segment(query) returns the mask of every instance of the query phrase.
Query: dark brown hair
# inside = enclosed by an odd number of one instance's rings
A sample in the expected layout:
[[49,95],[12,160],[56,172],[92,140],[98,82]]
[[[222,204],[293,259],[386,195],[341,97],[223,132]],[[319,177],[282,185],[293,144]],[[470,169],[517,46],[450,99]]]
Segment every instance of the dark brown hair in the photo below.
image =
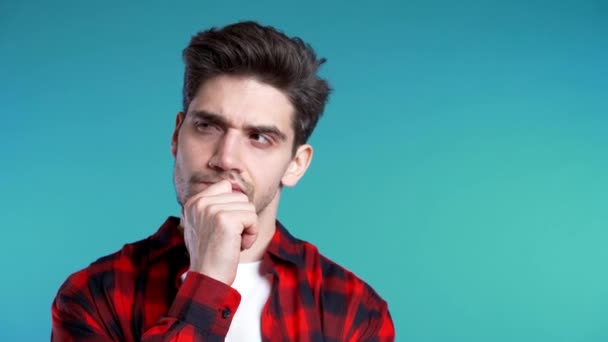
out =
[[294,150],[302,144],[306,143],[313,131],[323,111],[331,90],[327,81],[317,75],[318,69],[325,59],[318,59],[311,46],[298,37],[289,37],[271,26],[263,26],[253,21],[245,21],[226,26],[220,29],[212,28],[194,35],[183,53],[185,68],[183,95],[183,105],[185,114],[189,105],[201,85],[211,78],[224,74],[251,76],[284,92],[295,108],[295,116],[291,122],[295,133]]

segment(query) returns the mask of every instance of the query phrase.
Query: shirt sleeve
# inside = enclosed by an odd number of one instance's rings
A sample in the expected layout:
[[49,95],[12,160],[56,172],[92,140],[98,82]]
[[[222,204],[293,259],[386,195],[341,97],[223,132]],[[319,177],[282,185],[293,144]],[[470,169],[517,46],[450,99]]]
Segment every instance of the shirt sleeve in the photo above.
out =
[[383,302],[383,304],[379,311],[379,315],[374,317],[370,318],[369,324],[365,332],[363,332],[362,337],[359,341],[380,341],[391,342],[395,341],[395,330],[393,322],[387,304]]
[[346,340],[354,342],[395,342],[395,330],[391,315],[388,309],[388,305],[385,301],[369,292],[359,304],[355,318],[355,322],[356,328],[351,336]]
[[[189,271],[166,316],[160,318],[158,322],[143,334],[141,341],[146,342],[224,341],[234,315],[240,303],[241,298],[239,293],[231,287],[210,277]],[[52,305],[52,330],[51,341],[72,342],[70,341],[102,342],[132,340],[129,338],[125,339],[116,323],[115,317],[102,317],[95,309],[96,303],[93,297],[84,290],[74,286],[63,286]]]

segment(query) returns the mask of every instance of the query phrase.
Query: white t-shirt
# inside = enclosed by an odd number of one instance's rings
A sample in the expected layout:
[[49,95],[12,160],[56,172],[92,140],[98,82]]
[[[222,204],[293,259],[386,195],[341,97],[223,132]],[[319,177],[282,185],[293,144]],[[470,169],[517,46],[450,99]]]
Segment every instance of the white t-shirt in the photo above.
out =
[[[262,261],[238,264],[235,281],[231,286],[241,294],[241,301],[237,310],[233,318],[228,332],[225,341],[230,342],[242,341],[255,342],[262,340],[261,333],[261,318],[262,312],[271,290],[270,276],[261,274],[261,267]],[[181,276],[183,282],[187,272]]]
[[271,290],[270,276],[261,274],[261,261],[257,262],[239,264],[237,270],[236,278],[232,285],[241,295],[241,302],[234,316],[225,340],[226,342],[247,341],[261,341],[261,318],[262,312]]

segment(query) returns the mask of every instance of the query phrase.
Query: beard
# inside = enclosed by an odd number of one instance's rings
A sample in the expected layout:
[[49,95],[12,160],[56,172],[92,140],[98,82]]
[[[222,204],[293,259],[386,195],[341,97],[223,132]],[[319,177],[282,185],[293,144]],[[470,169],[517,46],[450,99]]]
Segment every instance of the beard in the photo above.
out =
[[193,196],[201,192],[206,188],[205,184],[209,185],[224,180],[228,180],[232,183],[236,183],[248,198],[250,202],[254,204],[257,215],[266,208],[276,195],[280,188],[280,184],[276,187],[271,187],[260,192],[258,198],[256,198],[256,190],[253,184],[245,180],[240,174],[233,172],[203,171],[195,171],[190,174],[185,176],[177,163],[174,165],[174,184],[177,197],[177,201],[182,208],[187,201]]

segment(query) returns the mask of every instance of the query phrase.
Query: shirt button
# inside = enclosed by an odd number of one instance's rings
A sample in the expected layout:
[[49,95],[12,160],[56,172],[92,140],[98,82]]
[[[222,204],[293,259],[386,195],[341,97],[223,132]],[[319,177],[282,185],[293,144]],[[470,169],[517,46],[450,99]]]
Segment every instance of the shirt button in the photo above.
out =
[[226,309],[222,310],[222,317],[225,319],[229,318],[231,315],[231,310],[228,308],[224,308]]

